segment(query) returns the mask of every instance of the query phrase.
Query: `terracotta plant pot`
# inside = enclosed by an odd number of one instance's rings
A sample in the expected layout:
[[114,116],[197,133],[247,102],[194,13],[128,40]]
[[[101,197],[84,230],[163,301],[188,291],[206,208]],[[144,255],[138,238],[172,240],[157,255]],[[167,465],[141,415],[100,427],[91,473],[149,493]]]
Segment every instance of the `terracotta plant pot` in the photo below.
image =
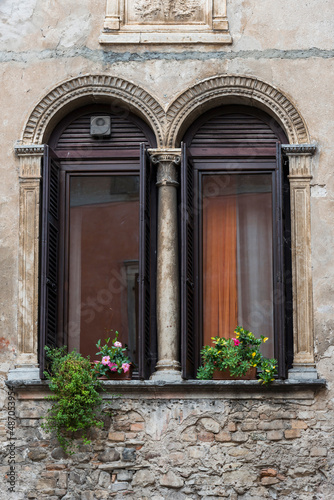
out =
[[213,373],[213,380],[255,380],[257,371],[256,372],[256,367],[251,367],[244,375],[240,376],[232,376],[229,369],[223,370],[224,371],[216,370]]

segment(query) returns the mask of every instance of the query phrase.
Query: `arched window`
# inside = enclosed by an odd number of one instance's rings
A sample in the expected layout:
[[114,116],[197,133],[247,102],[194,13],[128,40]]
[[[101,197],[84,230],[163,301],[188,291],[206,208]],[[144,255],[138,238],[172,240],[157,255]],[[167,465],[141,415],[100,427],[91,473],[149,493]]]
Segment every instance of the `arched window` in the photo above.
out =
[[155,268],[155,250],[151,251],[155,240],[155,191],[150,169],[146,168],[145,148],[155,146],[155,138],[148,126],[136,116],[121,108],[114,110],[101,105],[79,109],[59,123],[51,136],[44,160],[43,175],[40,316],[40,364],[44,370],[44,345],[67,345],[70,351],[74,349],[94,359],[98,339],[112,338],[119,330],[119,340],[128,345],[130,357],[139,369],[139,375],[143,377],[154,365],[155,293],[151,277]]
[[285,376],[287,356],[291,349],[292,317],[289,194],[288,169],[281,156],[280,144],[287,142],[284,132],[272,118],[259,110],[243,106],[225,106],[208,112],[200,117],[185,134],[183,151],[181,216],[182,236],[181,254],[182,266],[182,298],[183,368],[185,377],[193,377],[199,362],[199,351],[203,345],[211,344],[211,336],[232,337],[235,327],[239,325],[270,339],[265,346],[264,355],[279,358],[279,376]]

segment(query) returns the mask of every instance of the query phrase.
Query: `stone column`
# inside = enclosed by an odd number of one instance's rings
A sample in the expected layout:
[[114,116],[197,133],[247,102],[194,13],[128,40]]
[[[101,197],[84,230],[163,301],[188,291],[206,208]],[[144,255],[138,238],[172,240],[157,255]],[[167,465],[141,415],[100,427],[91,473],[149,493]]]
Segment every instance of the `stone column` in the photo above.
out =
[[18,353],[17,362],[14,370],[10,370],[8,380],[23,379],[39,379],[38,358],[38,283],[39,261],[39,221],[40,199],[41,159],[44,152],[44,146],[36,145],[29,146],[15,146],[15,152],[20,157],[19,184],[19,278],[18,317]]
[[181,162],[181,149],[158,149],[149,151],[152,165],[157,166],[158,206],[158,238],[157,261],[157,319],[158,341],[158,360],[155,373],[152,375],[151,379],[176,380],[181,380],[180,349],[180,301],[178,251],[177,197],[178,181],[178,167]]
[[293,324],[294,346],[293,368],[289,372],[289,379],[312,379],[317,378],[317,372],[315,367],[314,350],[312,279],[311,248],[310,188],[311,174],[311,160],[316,148],[311,145],[283,145],[282,150],[289,158],[289,172],[291,207],[291,236],[293,295]]

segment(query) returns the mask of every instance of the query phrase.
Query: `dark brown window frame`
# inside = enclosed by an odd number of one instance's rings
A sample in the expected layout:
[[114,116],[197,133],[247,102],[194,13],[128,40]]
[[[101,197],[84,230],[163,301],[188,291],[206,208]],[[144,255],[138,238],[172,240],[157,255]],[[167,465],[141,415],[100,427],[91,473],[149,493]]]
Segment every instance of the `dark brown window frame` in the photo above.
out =
[[[286,378],[287,369],[291,367],[292,355],[292,305],[291,274],[290,206],[287,158],[281,158],[281,144],[287,142],[286,136],[278,124],[269,116],[258,109],[240,106],[226,106],[206,112],[192,125],[185,135],[182,153],[181,189],[182,191],[180,203],[181,233],[181,343],[183,378],[194,378],[200,362],[200,351],[202,344],[203,332],[201,252],[200,248],[202,224],[200,206],[200,176],[206,173],[223,173],[229,174],[267,172],[272,173],[273,199],[273,289],[274,297],[280,297],[279,301],[274,302],[274,350],[279,363],[278,377]],[[245,113],[259,118],[271,128],[277,137],[276,145],[269,147],[234,148],[218,147],[215,143],[210,147],[192,147],[192,139],[203,124],[222,113]],[[193,228],[193,243],[194,253],[190,260],[183,253],[189,246],[189,229],[190,221]],[[188,181],[192,170],[192,179]],[[189,297],[193,304],[189,305]],[[192,194],[192,204],[190,199]]]
[[[152,372],[157,361],[156,318],[156,296],[155,291],[156,267],[156,189],[146,150],[148,146],[152,147],[156,146],[154,135],[147,125],[134,115],[126,113],[147,138],[146,144],[140,144],[135,148],[124,148],[110,150],[106,149],[82,148],[70,147],[66,149],[57,149],[57,143],[63,132],[76,118],[89,113],[109,113],[105,106],[89,106],[74,112],[59,123],[49,141],[52,147],[46,145],[42,168],[42,198],[40,272],[41,278],[40,282],[39,345],[40,374],[42,379],[46,367],[44,345],[55,346],[66,345],[66,333],[68,314],[67,282],[68,268],[68,222],[69,178],[73,175],[115,175],[120,174],[130,175],[137,174],[140,178],[140,207],[139,228],[140,235],[139,262],[139,363],[137,377],[146,379]],[[59,211],[57,222],[58,233],[57,256],[57,282],[48,285],[49,247],[50,240],[48,226],[51,187],[50,182],[51,161],[56,163],[58,175],[57,200]],[[57,325],[51,333],[48,323],[50,305],[56,309]],[[48,291],[50,287],[56,291],[58,298],[52,305],[48,304]]]

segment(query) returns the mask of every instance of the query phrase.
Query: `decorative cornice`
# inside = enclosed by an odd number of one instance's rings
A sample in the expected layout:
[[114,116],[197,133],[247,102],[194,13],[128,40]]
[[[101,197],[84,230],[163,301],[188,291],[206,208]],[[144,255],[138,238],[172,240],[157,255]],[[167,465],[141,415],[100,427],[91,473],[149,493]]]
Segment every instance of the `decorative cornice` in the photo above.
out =
[[114,99],[115,106],[119,110],[120,105],[131,110],[136,110],[139,115],[151,126],[157,138],[158,145],[162,145],[163,141],[163,128],[165,121],[165,112],[159,103],[147,92],[142,88],[135,84],[117,77],[102,75],[86,75],[68,80],[51,90],[37,105],[31,114],[27,122],[23,133],[22,142],[26,144],[34,143],[39,144],[44,140],[44,135],[48,125],[57,114],[61,112],[63,117],[65,106],[80,98],[82,104],[84,97],[88,103],[90,100],[95,102],[96,98],[105,97],[112,104]]
[[284,154],[291,155],[308,155],[313,156],[316,151],[316,145],[310,144],[285,144],[280,147],[282,147],[282,151]]
[[217,76],[209,78],[189,88],[175,99],[167,111],[167,120],[169,124],[169,133],[167,141],[167,145],[171,147],[182,139],[183,134],[196,117],[214,106],[232,102],[236,97],[239,103],[241,97],[245,103],[265,109],[281,123],[286,132],[291,143],[307,143],[309,139],[307,128],[301,116],[291,101],[278,89],[267,83],[251,77],[233,75],[235,76]]
[[27,145],[22,145],[18,143],[14,146],[15,154],[20,157],[23,156],[43,156],[44,152],[44,145],[31,144]]

